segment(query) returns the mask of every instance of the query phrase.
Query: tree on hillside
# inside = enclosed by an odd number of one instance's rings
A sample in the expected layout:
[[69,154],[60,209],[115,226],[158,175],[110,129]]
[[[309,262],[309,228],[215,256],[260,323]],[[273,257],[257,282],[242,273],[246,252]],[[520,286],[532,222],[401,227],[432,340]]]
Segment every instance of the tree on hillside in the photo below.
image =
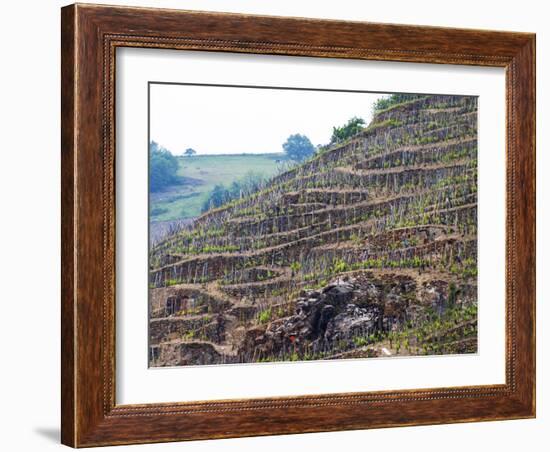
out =
[[299,162],[303,161],[310,156],[315,152],[315,148],[309,139],[304,135],[298,134],[294,134],[289,136],[287,140],[283,145],[283,149],[289,159]]
[[362,130],[365,123],[363,119],[358,117],[353,117],[344,125],[340,127],[333,127],[333,131],[330,143],[332,145],[346,140],[360,132]]
[[149,163],[149,173],[150,191],[154,192],[162,190],[170,185],[178,181],[177,173],[178,167],[178,162],[176,157],[172,155],[170,151],[161,146],[153,140],[149,147],[150,158]]
[[194,149],[190,148],[188,148],[184,151],[184,155],[187,156],[192,156],[197,154],[197,153]]

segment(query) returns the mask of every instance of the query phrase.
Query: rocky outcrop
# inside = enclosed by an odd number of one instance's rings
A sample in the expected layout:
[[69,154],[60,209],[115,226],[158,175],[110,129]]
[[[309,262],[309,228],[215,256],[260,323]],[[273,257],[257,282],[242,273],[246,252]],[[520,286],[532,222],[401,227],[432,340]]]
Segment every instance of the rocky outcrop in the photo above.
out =
[[349,346],[356,336],[368,336],[375,331],[390,330],[393,325],[407,316],[406,302],[402,301],[417,287],[409,278],[394,275],[385,281],[370,279],[367,274],[360,278],[349,277],[335,280],[324,288],[319,290],[305,290],[295,301],[295,314],[273,321],[264,329],[260,327],[252,329],[242,345],[239,354],[243,360],[252,354],[262,357],[273,356],[284,356],[290,353],[306,354],[313,349],[316,353],[329,350],[335,342],[342,341],[341,347]]

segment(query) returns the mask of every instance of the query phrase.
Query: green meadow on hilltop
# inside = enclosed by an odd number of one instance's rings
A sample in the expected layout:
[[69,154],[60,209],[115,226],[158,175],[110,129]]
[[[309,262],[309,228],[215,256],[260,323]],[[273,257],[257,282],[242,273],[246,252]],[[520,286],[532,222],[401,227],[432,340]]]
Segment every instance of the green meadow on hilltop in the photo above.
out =
[[178,169],[179,183],[171,185],[168,189],[150,194],[150,218],[152,222],[194,218],[200,215],[202,206],[216,185],[221,184],[228,186],[234,181],[243,179],[250,174],[259,175],[268,178],[276,174],[278,167],[284,160],[283,154],[272,153],[268,154],[205,155],[198,155],[186,157],[178,157]]

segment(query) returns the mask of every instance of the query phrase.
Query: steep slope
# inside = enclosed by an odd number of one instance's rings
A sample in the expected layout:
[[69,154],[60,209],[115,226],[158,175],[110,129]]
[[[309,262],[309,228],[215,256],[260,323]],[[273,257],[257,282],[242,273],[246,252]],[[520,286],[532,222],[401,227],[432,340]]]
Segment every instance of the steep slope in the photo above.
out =
[[377,112],[370,126],[344,143],[327,150],[298,167],[274,177],[264,190],[203,214],[192,225],[156,245],[150,253],[150,362],[153,366],[364,357],[467,352],[477,351],[477,98],[457,96],[425,96]]

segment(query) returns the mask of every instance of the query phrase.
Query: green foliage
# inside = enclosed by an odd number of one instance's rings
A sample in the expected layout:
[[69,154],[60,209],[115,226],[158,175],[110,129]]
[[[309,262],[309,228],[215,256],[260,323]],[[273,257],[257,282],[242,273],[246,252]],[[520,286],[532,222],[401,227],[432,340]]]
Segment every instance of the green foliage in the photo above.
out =
[[216,184],[205,201],[202,206],[202,212],[219,207],[234,200],[249,196],[262,188],[265,182],[264,175],[250,171],[241,180],[234,180],[228,188],[222,184]]
[[178,179],[177,175],[178,163],[177,158],[171,154],[171,152],[164,148],[154,141],[151,141],[149,148],[150,157],[149,164],[149,173],[150,191],[154,192],[162,190],[175,183]]
[[190,341],[194,339],[195,335],[195,332],[191,330],[182,335],[182,340],[186,341]]
[[333,131],[330,143],[331,145],[345,141],[363,130],[365,122],[362,118],[356,117],[352,117],[345,125],[338,127],[333,127]]
[[340,259],[336,259],[333,263],[331,270],[332,273],[340,273],[345,272],[349,269],[347,264],[344,260]]
[[298,272],[301,268],[301,264],[298,262],[295,262],[291,263],[290,267],[293,275]]
[[270,321],[272,316],[272,312],[271,308],[269,308],[259,313],[258,321],[262,324],[264,324]]
[[286,141],[282,146],[284,151],[288,158],[297,162],[301,162],[309,157],[314,154],[315,148],[309,139],[309,138],[304,135],[298,134],[293,134],[288,137]]
[[477,276],[477,260],[473,258],[466,258],[460,263],[452,263],[450,267],[450,271],[454,274],[460,276],[465,279],[476,278]]
[[390,119],[369,125],[370,126],[365,129],[367,132],[372,132],[379,129],[386,128],[394,128],[399,126],[403,123],[393,118],[391,119]]
[[398,93],[396,94],[392,94],[386,97],[383,97],[374,102],[373,109],[375,114],[404,103],[405,103],[425,97],[421,95],[415,94]]
[[367,338],[362,336],[357,336],[353,338],[353,341],[356,347],[361,347],[365,346],[369,344],[369,342]]
[[471,157],[472,155],[475,156],[477,152],[477,148],[470,150],[466,148],[462,149],[445,153],[440,159],[440,162],[447,163],[461,159]]
[[184,155],[189,157],[190,156],[196,155],[197,152],[193,149],[192,148],[188,148],[184,151]]
[[216,184],[209,197],[203,205],[202,212],[206,211],[211,208],[215,208],[220,206],[227,202],[231,199],[230,192],[221,184]]
[[199,249],[190,248],[185,252],[188,254],[211,253],[216,253],[231,252],[238,251],[239,247],[235,245],[215,246],[217,245],[208,245],[204,247]]
[[373,344],[386,342],[393,351],[398,355],[404,350],[409,354],[439,354],[456,352],[453,343],[457,341],[474,337],[477,333],[477,304],[465,306],[450,306],[443,312],[437,313],[431,308],[427,308],[422,316],[415,321],[408,321],[398,330],[385,331],[379,330],[367,336],[362,334],[351,338],[354,348],[364,347]]

